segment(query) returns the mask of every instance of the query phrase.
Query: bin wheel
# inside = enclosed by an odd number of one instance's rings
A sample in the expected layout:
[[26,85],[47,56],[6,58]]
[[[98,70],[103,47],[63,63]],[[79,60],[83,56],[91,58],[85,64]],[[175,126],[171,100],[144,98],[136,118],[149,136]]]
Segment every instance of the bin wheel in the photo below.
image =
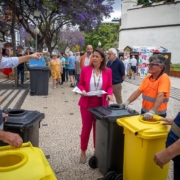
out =
[[123,175],[122,174],[118,174],[114,180],[123,180]]
[[97,167],[97,160],[96,156],[92,156],[89,160],[89,165],[92,169],[96,169]]
[[32,96],[36,95],[35,94],[35,93],[31,91],[30,94]]
[[105,176],[105,180],[115,180],[115,179],[117,175],[117,173],[115,171],[112,171],[108,172]]

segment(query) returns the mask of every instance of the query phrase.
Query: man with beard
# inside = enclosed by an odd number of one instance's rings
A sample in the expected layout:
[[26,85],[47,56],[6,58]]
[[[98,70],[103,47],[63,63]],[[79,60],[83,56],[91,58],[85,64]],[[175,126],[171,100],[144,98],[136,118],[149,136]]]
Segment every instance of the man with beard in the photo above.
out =
[[83,66],[87,66],[91,64],[92,62],[92,55],[93,49],[92,45],[87,45],[86,49],[86,53],[82,56],[81,55],[80,62],[80,68],[82,69]]

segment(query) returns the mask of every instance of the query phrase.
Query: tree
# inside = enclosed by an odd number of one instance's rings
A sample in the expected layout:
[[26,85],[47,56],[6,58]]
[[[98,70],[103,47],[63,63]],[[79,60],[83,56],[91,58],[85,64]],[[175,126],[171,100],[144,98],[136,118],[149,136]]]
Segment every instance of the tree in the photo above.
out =
[[13,27],[16,24],[12,24],[12,11],[8,10],[7,11],[5,7],[2,3],[1,1],[0,6],[0,38],[1,36],[0,40],[6,42],[6,39],[9,34],[9,30],[12,29],[11,27],[11,23]]
[[[18,21],[29,34],[35,39],[35,35],[29,26],[30,24],[38,27],[40,31],[40,36],[38,44],[40,49],[42,49],[45,40],[46,45],[51,53],[54,48],[58,42],[57,34],[58,30],[62,28],[65,25],[85,25],[85,31],[91,31],[92,27],[99,25],[102,20],[104,16],[109,18],[109,15],[112,11],[112,5],[114,2],[114,0],[74,0],[25,0],[27,1],[17,0],[1,0],[4,4],[10,8],[16,15]],[[38,10],[37,9],[41,11],[41,17],[36,20],[34,19],[33,14],[34,10]],[[15,1],[16,11],[14,9],[12,5],[12,1]],[[52,42],[54,39],[56,40],[52,45]]]
[[117,44],[118,38],[119,28],[119,24],[103,24],[98,28],[100,29],[95,29],[93,33],[87,34],[89,33],[85,33],[85,35],[86,45],[90,44],[94,47],[92,48],[97,48],[99,40],[101,43],[101,47],[105,49],[107,49],[111,47],[113,47],[118,48],[116,47],[118,43]]
[[84,47],[85,43],[85,39],[82,32],[81,32],[77,29],[73,29],[69,27],[68,27],[65,29],[61,30],[60,35],[60,40],[58,44],[59,48],[60,53],[61,52],[65,52],[66,48],[69,47],[71,49],[73,49],[73,47],[79,46],[79,48],[82,47]]

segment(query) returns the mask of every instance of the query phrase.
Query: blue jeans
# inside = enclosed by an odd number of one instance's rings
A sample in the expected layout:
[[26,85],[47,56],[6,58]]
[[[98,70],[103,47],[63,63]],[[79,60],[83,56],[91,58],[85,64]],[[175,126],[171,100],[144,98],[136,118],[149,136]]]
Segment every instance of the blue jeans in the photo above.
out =
[[21,84],[25,83],[24,82],[24,69],[19,69],[21,70],[17,70],[18,78],[19,81],[19,74],[21,74]]
[[68,81],[69,69],[65,69],[65,77],[66,81]]
[[76,74],[75,76],[76,82],[76,86],[78,86],[79,80],[79,78],[80,74]]

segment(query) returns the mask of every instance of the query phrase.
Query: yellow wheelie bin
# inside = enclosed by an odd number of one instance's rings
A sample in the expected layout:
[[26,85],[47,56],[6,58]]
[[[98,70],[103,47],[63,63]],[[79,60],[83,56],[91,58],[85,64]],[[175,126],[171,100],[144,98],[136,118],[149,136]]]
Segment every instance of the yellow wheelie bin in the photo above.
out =
[[57,180],[57,179],[52,170],[41,149],[36,147],[33,147],[30,142],[28,142],[23,144],[21,148],[14,148],[10,146],[6,146],[0,147],[0,179],[3,180]]
[[162,118],[161,116],[154,115],[152,120],[144,120],[142,115],[127,117],[117,119],[117,125],[123,126],[125,138],[124,143],[124,151],[123,174],[123,180],[165,180],[167,179],[169,164],[165,165],[162,169],[154,163],[154,157],[155,153],[165,148],[165,144],[168,132],[169,132],[170,128],[169,126],[165,126],[160,123],[162,122],[158,120]]

